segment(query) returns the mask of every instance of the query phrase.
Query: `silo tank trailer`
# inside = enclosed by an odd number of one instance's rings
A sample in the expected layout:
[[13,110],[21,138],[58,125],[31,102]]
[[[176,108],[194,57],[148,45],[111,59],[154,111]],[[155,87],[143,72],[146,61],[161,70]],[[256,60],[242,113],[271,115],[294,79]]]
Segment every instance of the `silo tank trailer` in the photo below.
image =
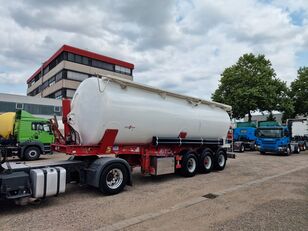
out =
[[63,135],[59,130],[56,118],[50,120],[56,142],[52,145],[53,151],[66,153],[71,156],[66,160],[42,164],[10,162],[6,160],[5,148],[1,150],[0,191],[0,198],[14,200],[20,203],[25,203],[29,200],[54,196],[65,192],[66,184],[72,182],[78,182],[82,185],[89,185],[99,189],[103,194],[116,194],[122,191],[126,185],[132,185],[132,177],[131,172],[134,167],[140,167],[142,175],[163,175],[177,172],[186,177],[191,177],[198,173],[208,173],[214,170],[220,171],[224,169],[228,158],[235,158],[234,153],[228,153],[225,142],[230,123],[228,112],[232,110],[230,106],[170,92],[114,77],[106,76],[90,77],[81,83],[72,100],[62,99],[62,105],[64,129]]

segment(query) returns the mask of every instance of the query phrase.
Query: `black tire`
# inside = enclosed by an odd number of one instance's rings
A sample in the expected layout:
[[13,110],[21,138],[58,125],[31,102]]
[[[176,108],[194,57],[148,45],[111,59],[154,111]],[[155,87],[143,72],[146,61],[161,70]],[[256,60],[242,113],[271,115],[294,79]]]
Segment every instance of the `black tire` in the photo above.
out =
[[245,147],[242,143],[240,147],[240,152],[244,152],[245,151]]
[[260,150],[260,155],[265,155],[266,153],[267,152],[261,151]]
[[298,145],[297,148],[296,147],[295,153],[300,154],[301,150],[301,149]]
[[286,152],[285,150],[285,155],[288,156],[292,155],[291,154],[291,150],[290,147],[287,147]]
[[250,151],[255,151],[256,149],[256,145],[254,144],[252,145],[250,145]]
[[41,152],[41,151],[38,147],[32,146],[27,148],[26,148],[23,154],[22,160],[23,159],[29,161],[31,161],[39,159]]
[[[105,167],[102,171],[100,179],[99,190],[103,193],[108,195],[112,195],[120,193],[123,190],[127,183],[128,179],[128,173],[126,168],[123,164],[117,163],[112,163]],[[115,181],[117,182],[112,182]]]
[[199,161],[199,169],[201,173],[207,173],[211,172],[214,166],[214,159],[212,150],[206,147],[200,156]]
[[214,166],[215,170],[221,171],[222,170],[225,168],[227,160],[227,155],[224,149],[218,149],[214,156]]
[[180,171],[181,175],[187,177],[191,177],[195,176],[198,169],[198,160],[195,154],[196,153],[190,152],[186,152],[182,157],[181,163],[181,167]]

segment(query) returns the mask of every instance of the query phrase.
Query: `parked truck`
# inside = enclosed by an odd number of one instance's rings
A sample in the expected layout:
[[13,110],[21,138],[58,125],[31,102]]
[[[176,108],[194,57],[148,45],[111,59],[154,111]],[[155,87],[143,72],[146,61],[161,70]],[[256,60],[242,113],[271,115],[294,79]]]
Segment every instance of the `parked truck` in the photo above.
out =
[[186,177],[191,177],[198,173],[208,173],[214,170],[220,171],[225,168],[228,156],[234,158],[234,155],[226,152],[225,141],[230,124],[230,119],[227,111],[231,110],[230,106],[183,95],[155,88],[114,77],[100,76],[100,78],[91,77],[82,82],[76,92],[72,101],[64,99],[62,109],[63,113],[64,135],[58,130],[56,119],[51,120],[52,127],[55,137],[54,151],[63,152],[72,156],[67,160],[40,165],[20,164],[6,162],[2,164],[2,171],[0,175],[0,197],[20,201],[24,201],[30,198],[42,198],[55,195],[64,192],[66,183],[74,181],[97,188],[104,194],[115,194],[121,192],[125,186],[132,184],[131,170],[135,167],[140,167],[143,175],[158,175],[171,174],[177,172]]
[[258,139],[258,149],[262,155],[267,152],[279,154],[291,155],[293,153],[300,153],[301,150],[304,150],[304,144],[305,144],[302,140],[305,136],[298,137],[299,131],[301,131],[302,125],[305,124],[302,120],[300,126],[297,122],[301,120],[289,120],[288,126],[283,126],[276,122],[267,122],[259,123],[256,134]]
[[2,150],[6,156],[17,156],[23,160],[38,160],[41,154],[51,154],[51,144],[53,143],[54,139],[49,120],[41,118],[36,117],[25,111],[21,110],[16,112],[11,112],[0,115],[0,146]]
[[254,151],[256,148],[256,139],[257,141],[256,132],[256,123],[254,122],[237,122],[236,124],[236,128],[233,129],[233,150],[235,151],[244,152],[245,150],[249,150]]
[[299,150],[300,151],[305,151],[308,147],[308,122],[307,118],[302,118],[304,119],[291,119],[287,120],[287,123],[290,134],[291,142],[292,143],[298,144]]

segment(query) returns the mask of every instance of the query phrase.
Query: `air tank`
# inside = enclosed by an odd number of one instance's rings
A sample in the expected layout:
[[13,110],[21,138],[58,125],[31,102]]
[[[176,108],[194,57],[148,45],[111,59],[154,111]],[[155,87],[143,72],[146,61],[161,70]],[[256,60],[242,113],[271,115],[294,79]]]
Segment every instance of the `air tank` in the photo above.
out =
[[230,119],[227,111],[231,110],[230,106],[183,95],[159,89],[114,77],[92,77],[83,81],[76,91],[71,103],[71,111],[68,116],[69,125],[79,134],[80,145],[89,145],[98,144],[103,136],[106,129],[117,129],[118,133],[114,144],[146,144],[152,141],[153,136],[166,137],[178,137],[181,132],[186,132],[187,138],[220,139],[225,139],[230,125]]

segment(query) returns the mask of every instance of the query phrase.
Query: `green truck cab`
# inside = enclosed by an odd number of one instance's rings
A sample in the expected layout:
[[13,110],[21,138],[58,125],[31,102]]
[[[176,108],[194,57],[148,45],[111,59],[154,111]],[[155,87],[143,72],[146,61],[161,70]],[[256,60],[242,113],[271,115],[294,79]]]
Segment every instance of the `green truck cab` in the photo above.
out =
[[11,127],[13,131],[8,131],[9,134],[6,138],[2,137],[0,141],[0,147],[6,156],[12,156],[17,155],[20,159],[27,160],[38,160],[41,154],[52,154],[51,145],[54,141],[54,136],[52,132],[49,120],[47,119],[36,117],[29,113],[22,110],[20,110],[15,113],[15,118],[10,121],[6,121],[6,123],[13,123]]

